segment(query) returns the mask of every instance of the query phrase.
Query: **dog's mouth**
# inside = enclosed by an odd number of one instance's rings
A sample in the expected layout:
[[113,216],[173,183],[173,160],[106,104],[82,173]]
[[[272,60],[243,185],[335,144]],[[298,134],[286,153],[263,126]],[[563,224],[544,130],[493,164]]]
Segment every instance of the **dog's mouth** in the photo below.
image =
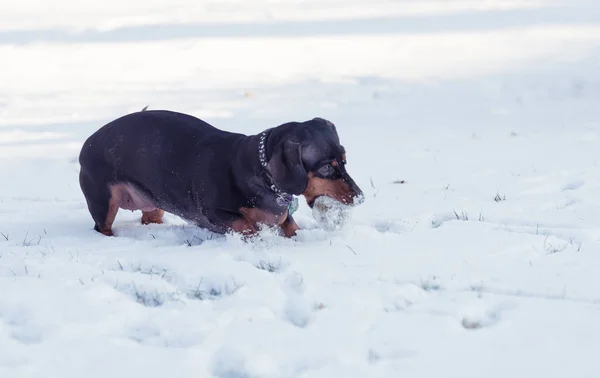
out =
[[338,202],[346,206],[354,206],[364,202],[364,197],[363,193],[353,180],[345,173],[344,177],[336,179],[327,179],[315,177],[309,175],[309,181],[308,186],[304,193],[303,193],[308,204],[311,209],[315,207],[315,201],[321,197],[326,197]]
[[308,206],[312,209],[314,206],[316,199],[325,195],[318,195],[307,201]]

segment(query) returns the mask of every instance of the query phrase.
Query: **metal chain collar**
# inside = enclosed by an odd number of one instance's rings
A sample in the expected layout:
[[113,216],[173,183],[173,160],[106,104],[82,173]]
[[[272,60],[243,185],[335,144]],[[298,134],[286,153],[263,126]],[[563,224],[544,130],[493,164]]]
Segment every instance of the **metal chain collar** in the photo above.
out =
[[[273,192],[277,194],[276,201],[278,205],[283,206],[287,206],[290,215],[297,210],[298,206],[298,200],[294,196],[283,191],[276,186],[273,180],[270,176],[267,170],[267,175],[270,180],[270,188]],[[261,132],[259,139],[259,147],[258,151],[259,159],[261,166],[266,170],[267,168],[266,145],[266,139],[268,130]]]

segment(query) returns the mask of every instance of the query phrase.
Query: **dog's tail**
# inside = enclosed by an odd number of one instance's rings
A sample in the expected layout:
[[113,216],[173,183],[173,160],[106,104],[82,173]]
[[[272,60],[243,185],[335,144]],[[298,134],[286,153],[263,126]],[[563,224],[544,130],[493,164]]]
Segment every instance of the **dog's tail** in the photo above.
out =
[[146,111],[148,109],[148,105],[147,105],[140,111],[142,112]]

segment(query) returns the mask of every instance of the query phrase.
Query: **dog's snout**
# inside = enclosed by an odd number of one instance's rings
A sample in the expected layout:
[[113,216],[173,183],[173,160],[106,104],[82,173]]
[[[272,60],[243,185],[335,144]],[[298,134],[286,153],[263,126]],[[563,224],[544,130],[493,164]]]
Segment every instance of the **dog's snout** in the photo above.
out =
[[345,183],[349,186],[348,187],[350,193],[350,197],[351,197],[349,202],[354,205],[358,205],[363,203],[364,201],[364,195],[362,191],[350,176],[346,173],[344,179]]

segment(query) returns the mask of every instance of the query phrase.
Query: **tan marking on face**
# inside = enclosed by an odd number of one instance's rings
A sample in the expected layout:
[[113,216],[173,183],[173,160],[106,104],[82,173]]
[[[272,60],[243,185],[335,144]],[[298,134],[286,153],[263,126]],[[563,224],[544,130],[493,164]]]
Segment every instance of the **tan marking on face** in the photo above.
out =
[[311,171],[308,175],[308,183],[307,188],[303,194],[308,204],[313,202],[318,196],[325,195],[345,204],[353,204],[353,194],[349,186],[341,179],[327,179],[316,177]]

